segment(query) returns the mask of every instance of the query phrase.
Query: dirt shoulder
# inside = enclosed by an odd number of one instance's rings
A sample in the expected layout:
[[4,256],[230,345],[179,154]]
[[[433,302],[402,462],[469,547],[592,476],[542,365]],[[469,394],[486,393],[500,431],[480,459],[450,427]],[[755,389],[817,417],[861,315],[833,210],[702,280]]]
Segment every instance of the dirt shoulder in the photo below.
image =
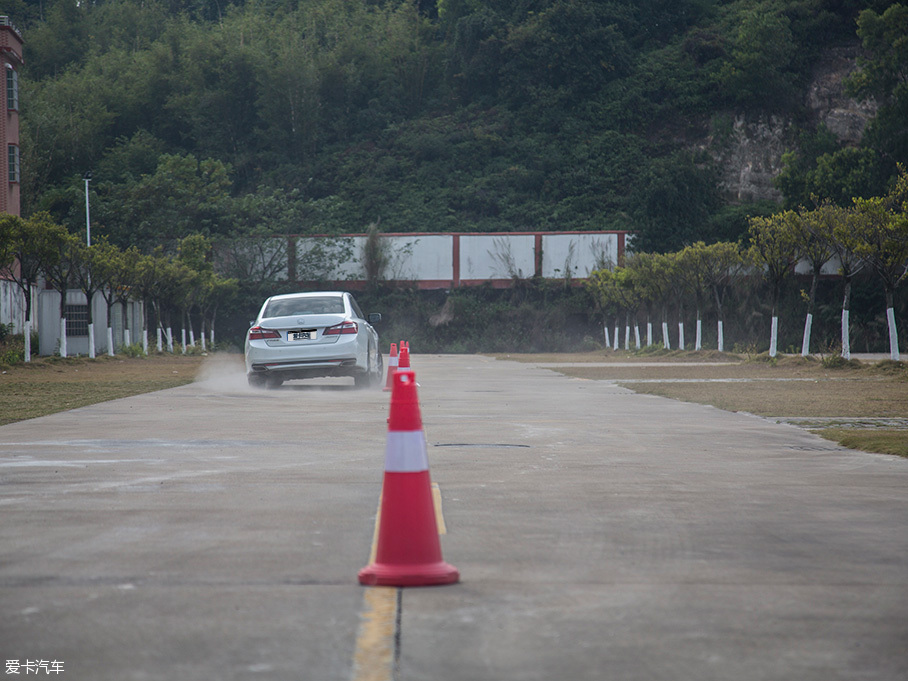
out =
[[192,382],[206,357],[199,355],[171,355],[163,354],[139,358],[102,356],[95,359],[81,358],[39,357],[30,363],[3,366],[0,370],[0,425],[51,414],[96,403],[173,387]]
[[595,352],[582,355],[498,355],[499,359],[531,362],[579,379],[613,381],[636,392],[710,405],[726,410],[747,412],[791,423],[811,430],[848,447],[908,456],[908,364],[889,361],[843,362],[836,358],[821,359],[786,356],[770,360],[766,356],[750,357],[716,353],[677,352],[649,355],[615,352]]

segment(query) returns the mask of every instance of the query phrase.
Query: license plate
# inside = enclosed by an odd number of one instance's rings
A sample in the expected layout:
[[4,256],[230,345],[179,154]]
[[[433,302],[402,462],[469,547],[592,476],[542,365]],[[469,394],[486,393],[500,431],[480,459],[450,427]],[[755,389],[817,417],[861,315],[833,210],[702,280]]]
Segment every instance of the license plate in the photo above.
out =
[[288,340],[292,341],[311,340],[315,338],[316,334],[316,330],[301,330],[299,331],[294,331],[288,332]]

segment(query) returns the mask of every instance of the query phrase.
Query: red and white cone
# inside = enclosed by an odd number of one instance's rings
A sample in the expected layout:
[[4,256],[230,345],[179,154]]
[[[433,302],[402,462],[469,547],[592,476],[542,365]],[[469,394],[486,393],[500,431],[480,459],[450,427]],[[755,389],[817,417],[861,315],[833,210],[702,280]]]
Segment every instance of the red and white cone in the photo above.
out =
[[398,347],[396,343],[390,343],[390,351],[388,363],[386,384],[382,391],[389,392],[393,389],[392,388],[393,375],[399,366]]
[[409,345],[402,341],[398,359],[399,369],[411,369]]
[[401,369],[394,373],[386,451],[379,528],[374,562],[360,571],[358,575],[360,584],[372,586],[425,586],[457,583],[460,571],[442,559],[429,471],[426,441],[419,408],[415,375],[412,371]]

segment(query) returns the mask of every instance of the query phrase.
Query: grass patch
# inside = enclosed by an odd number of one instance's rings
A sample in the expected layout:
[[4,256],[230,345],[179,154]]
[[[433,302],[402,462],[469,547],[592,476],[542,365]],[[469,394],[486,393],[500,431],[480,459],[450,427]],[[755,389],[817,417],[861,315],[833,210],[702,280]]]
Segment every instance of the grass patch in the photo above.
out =
[[814,432],[825,438],[836,442],[843,446],[864,451],[895,455],[908,458],[908,432],[901,430],[885,430],[873,431],[838,429],[823,429]]
[[35,358],[31,363],[5,366],[0,371],[0,425],[38,417],[106,401],[179,386],[193,381],[204,358],[200,356],[159,355],[137,358],[122,356],[110,357],[105,355],[96,359],[47,357]]

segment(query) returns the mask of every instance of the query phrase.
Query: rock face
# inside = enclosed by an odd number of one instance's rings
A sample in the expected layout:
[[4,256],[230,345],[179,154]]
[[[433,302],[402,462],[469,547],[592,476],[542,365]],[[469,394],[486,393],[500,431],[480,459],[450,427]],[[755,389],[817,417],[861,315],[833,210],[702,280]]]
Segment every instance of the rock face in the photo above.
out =
[[[748,117],[737,113],[729,130],[719,139],[714,135],[707,144],[719,165],[721,176],[720,186],[734,200],[741,202],[764,200],[781,201],[781,194],[773,185],[773,180],[782,169],[781,155],[794,146],[791,133],[793,120],[777,116]],[[842,143],[854,145],[859,143],[868,122],[876,115],[877,105],[873,101],[858,102],[845,95],[844,79],[856,69],[856,60],[860,47],[830,48],[815,67],[811,83],[807,90],[806,105],[814,125],[824,124]]]
[[781,193],[773,186],[772,181],[781,170],[781,158],[786,149],[790,121],[780,117],[760,117],[755,120],[749,120],[739,114],[734,119],[731,135],[726,140],[725,148],[718,156],[721,172],[720,187],[740,203],[761,200],[781,201]]
[[844,79],[856,70],[856,58],[859,52],[857,48],[830,48],[815,68],[812,82],[808,90],[807,101],[808,108],[813,112],[817,123],[824,123],[831,132],[836,135],[841,142],[855,145],[860,142],[867,124],[876,114],[878,106],[874,101],[859,102],[847,96],[844,90]]

